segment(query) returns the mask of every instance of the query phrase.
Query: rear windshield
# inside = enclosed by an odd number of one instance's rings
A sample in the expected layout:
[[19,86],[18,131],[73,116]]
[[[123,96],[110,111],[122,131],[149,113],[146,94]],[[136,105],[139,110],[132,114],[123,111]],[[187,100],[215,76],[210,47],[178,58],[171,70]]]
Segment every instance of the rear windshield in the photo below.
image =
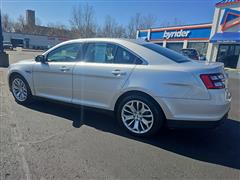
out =
[[190,60],[185,56],[172,50],[165,48],[162,47],[158,45],[151,43],[145,43],[147,44],[142,44],[142,46],[143,46],[162,55],[172,60],[177,63],[189,62]]

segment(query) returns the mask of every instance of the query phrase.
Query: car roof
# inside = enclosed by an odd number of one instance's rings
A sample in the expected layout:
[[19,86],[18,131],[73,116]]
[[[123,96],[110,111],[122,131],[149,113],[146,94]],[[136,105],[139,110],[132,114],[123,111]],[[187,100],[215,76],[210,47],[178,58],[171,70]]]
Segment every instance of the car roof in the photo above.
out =
[[142,46],[142,45],[147,44],[153,44],[149,42],[147,42],[141,39],[137,39],[111,38],[84,38],[82,39],[77,39],[66,41],[55,46],[44,53],[42,54],[45,55],[49,52],[63,45],[67,45],[73,43],[79,43],[98,42],[115,43],[121,45],[122,45],[136,55],[139,56],[150,64],[169,64],[174,63],[167,58],[153,51]]
[[149,43],[141,39],[133,39],[117,38],[84,38],[82,39],[76,39],[63,42],[62,44],[81,42],[83,43],[84,41],[84,43],[91,42],[107,42],[112,43],[110,42],[115,43],[133,43],[141,45],[147,43]]

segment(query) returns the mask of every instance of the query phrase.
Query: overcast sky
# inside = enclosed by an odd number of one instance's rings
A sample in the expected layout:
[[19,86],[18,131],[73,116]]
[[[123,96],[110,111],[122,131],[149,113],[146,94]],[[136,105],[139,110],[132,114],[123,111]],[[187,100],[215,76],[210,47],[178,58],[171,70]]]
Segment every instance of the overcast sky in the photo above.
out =
[[125,25],[129,22],[129,18],[138,12],[144,14],[152,14],[157,17],[156,27],[162,23],[173,22],[174,18],[181,20],[185,24],[207,23],[212,21],[213,16],[214,12],[214,5],[220,0],[123,0],[119,1],[109,0],[90,0],[86,1],[68,0],[0,0],[1,4],[1,9],[3,13],[8,13],[11,18],[16,19],[20,14],[25,15],[25,9],[31,9],[36,11],[36,17],[40,20],[41,24],[45,25],[49,23],[61,23],[67,26],[69,25],[69,20],[71,16],[71,12],[73,7],[79,4],[83,4],[87,3],[94,7],[95,15],[98,23],[100,24],[103,22],[106,15],[110,15],[115,18],[118,23]]

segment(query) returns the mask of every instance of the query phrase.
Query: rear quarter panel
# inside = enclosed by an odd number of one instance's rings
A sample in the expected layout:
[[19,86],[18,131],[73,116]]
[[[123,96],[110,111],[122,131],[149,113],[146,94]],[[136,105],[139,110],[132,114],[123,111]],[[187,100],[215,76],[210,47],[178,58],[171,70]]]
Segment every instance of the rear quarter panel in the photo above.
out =
[[114,99],[112,105],[111,109],[114,109],[114,106],[118,98],[123,94],[130,91],[140,91],[145,93],[149,95],[155,99],[160,105],[165,113],[166,114],[170,113],[168,108],[163,99],[166,98],[179,99],[186,99],[205,100],[210,98],[209,94],[203,84],[199,83],[198,79],[190,73],[179,69],[179,68],[174,69],[172,65],[171,66],[163,65],[162,66],[158,65],[137,65],[129,78],[126,82],[124,86],[121,91],[116,94]]
[[203,84],[199,83],[199,80],[189,72],[182,70],[176,68],[175,70],[173,66],[169,66],[145,65],[137,65],[124,87],[124,91],[131,89],[140,89],[154,97],[172,98],[185,99],[209,99],[209,95]]

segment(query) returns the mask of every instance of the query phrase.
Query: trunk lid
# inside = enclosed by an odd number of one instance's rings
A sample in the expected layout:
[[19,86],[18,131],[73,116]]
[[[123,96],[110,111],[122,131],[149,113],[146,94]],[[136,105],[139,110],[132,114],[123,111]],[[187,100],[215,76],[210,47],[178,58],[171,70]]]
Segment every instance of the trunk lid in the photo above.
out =
[[193,73],[196,75],[212,73],[221,73],[225,74],[224,71],[224,65],[223,63],[215,62],[196,61],[192,61],[182,64],[183,65],[185,70]]
[[207,74],[222,74],[224,77],[223,81],[225,85],[225,88],[228,88],[228,79],[227,75],[224,70],[224,65],[223,63],[215,62],[196,61],[195,61],[191,61],[183,64],[181,65],[184,65],[184,70],[193,74],[198,80],[198,81],[202,83],[202,81],[200,77],[200,75]]

